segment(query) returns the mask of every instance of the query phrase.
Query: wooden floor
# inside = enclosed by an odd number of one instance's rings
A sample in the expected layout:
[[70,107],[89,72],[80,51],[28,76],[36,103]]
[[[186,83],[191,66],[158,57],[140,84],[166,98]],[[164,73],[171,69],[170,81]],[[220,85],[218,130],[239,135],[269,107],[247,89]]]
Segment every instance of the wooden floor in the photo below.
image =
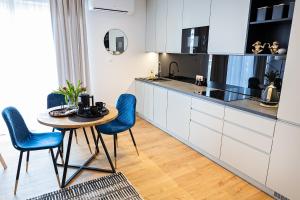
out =
[[[174,200],[185,199],[189,200],[196,199],[219,199],[226,200],[235,199],[240,200],[247,199],[251,200],[268,199],[272,199],[270,197],[253,186],[196,152],[142,119],[138,119],[133,131],[140,151],[140,156],[138,157],[132,144],[128,132],[121,134],[119,138],[118,157],[118,170],[124,173],[129,180],[135,187],[145,200],[150,199],[156,200],[161,199],[167,199]],[[8,167],[5,171],[0,165],[0,200],[15,199],[24,199],[55,190],[59,189],[58,188],[49,152],[48,151],[32,152],[28,173],[25,172],[25,159],[24,159],[21,171],[17,195],[14,198],[13,191],[18,156],[18,152],[14,150],[7,135],[0,137],[0,151],[6,161]],[[81,162],[90,155],[82,134],[78,134],[78,146],[74,141],[71,157],[71,163]],[[105,173],[99,173],[84,171],[72,184],[78,183],[106,175]],[[97,160],[92,163],[96,166],[108,166],[102,151]],[[105,137],[106,144],[112,153],[112,137]],[[59,173],[62,174],[61,168]]]

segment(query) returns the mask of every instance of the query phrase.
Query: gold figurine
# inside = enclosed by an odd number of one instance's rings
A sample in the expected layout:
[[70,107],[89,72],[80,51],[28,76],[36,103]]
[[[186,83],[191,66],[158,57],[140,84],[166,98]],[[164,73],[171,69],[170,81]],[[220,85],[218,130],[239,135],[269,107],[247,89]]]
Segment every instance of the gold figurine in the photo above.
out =
[[255,48],[253,50],[252,48],[252,52],[255,54],[258,54],[264,50],[266,43],[263,45],[262,44],[260,41],[256,41],[252,46]]
[[271,44],[273,45],[271,45],[268,43],[267,42],[268,46],[268,47],[271,53],[273,54],[277,54],[279,49],[279,42],[275,41]]

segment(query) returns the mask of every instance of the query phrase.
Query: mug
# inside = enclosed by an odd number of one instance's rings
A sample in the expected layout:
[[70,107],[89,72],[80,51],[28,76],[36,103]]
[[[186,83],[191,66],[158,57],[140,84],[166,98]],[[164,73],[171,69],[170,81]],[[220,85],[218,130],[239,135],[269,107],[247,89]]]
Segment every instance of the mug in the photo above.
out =
[[99,110],[101,110],[107,105],[103,102],[97,102],[95,103],[96,107],[98,107]]
[[98,107],[96,106],[91,106],[90,109],[91,114],[93,115],[97,115],[99,112]]

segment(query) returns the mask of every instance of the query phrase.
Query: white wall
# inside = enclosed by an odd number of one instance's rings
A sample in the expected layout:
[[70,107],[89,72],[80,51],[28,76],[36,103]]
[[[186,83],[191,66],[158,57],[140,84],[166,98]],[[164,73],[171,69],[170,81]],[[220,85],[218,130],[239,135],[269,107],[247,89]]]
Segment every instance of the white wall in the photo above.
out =
[[[145,38],[146,16],[146,0],[136,0],[135,14],[131,15],[121,14],[116,14],[100,11],[86,11],[88,48],[91,78],[91,89],[96,101],[104,101],[110,104],[115,104],[116,98],[122,93],[127,92],[134,93],[134,78],[149,76],[151,69],[157,70],[158,55],[154,53],[145,53]],[[104,37],[107,31],[113,28],[122,29],[128,38],[128,48],[122,55],[111,55],[105,48],[103,42]]]

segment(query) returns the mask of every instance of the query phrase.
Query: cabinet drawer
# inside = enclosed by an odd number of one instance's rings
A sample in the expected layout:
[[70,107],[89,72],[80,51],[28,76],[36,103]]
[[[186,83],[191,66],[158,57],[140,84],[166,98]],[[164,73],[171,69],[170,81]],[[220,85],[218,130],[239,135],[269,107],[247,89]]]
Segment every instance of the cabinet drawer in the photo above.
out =
[[193,110],[191,110],[191,120],[203,125],[221,133],[222,133],[223,123],[223,121],[222,120],[211,116],[204,113]]
[[224,122],[224,126],[223,131],[224,135],[226,135],[237,140],[247,144],[260,150],[265,152],[269,154],[271,150],[272,143],[272,139],[255,132],[252,131],[248,129],[240,127],[230,123],[226,122]]
[[209,154],[217,158],[219,158],[220,153],[221,141],[221,134],[220,134],[205,127],[193,122],[191,122],[190,125],[190,135],[189,139],[190,143],[199,148],[203,150]]
[[211,102],[199,99],[192,98],[192,108],[199,111],[212,115],[219,118],[223,118],[224,116],[224,107],[225,106],[214,103],[211,103]]
[[247,112],[239,111],[238,110],[226,107],[225,112],[225,120],[235,123],[239,125],[250,129],[269,136],[273,137],[275,124],[275,120],[274,120],[257,115],[248,113]]
[[268,155],[254,149],[236,141],[229,138],[225,136],[223,136],[222,142],[221,155],[220,159],[235,168],[252,178],[261,183],[265,185],[266,178],[269,159]]

